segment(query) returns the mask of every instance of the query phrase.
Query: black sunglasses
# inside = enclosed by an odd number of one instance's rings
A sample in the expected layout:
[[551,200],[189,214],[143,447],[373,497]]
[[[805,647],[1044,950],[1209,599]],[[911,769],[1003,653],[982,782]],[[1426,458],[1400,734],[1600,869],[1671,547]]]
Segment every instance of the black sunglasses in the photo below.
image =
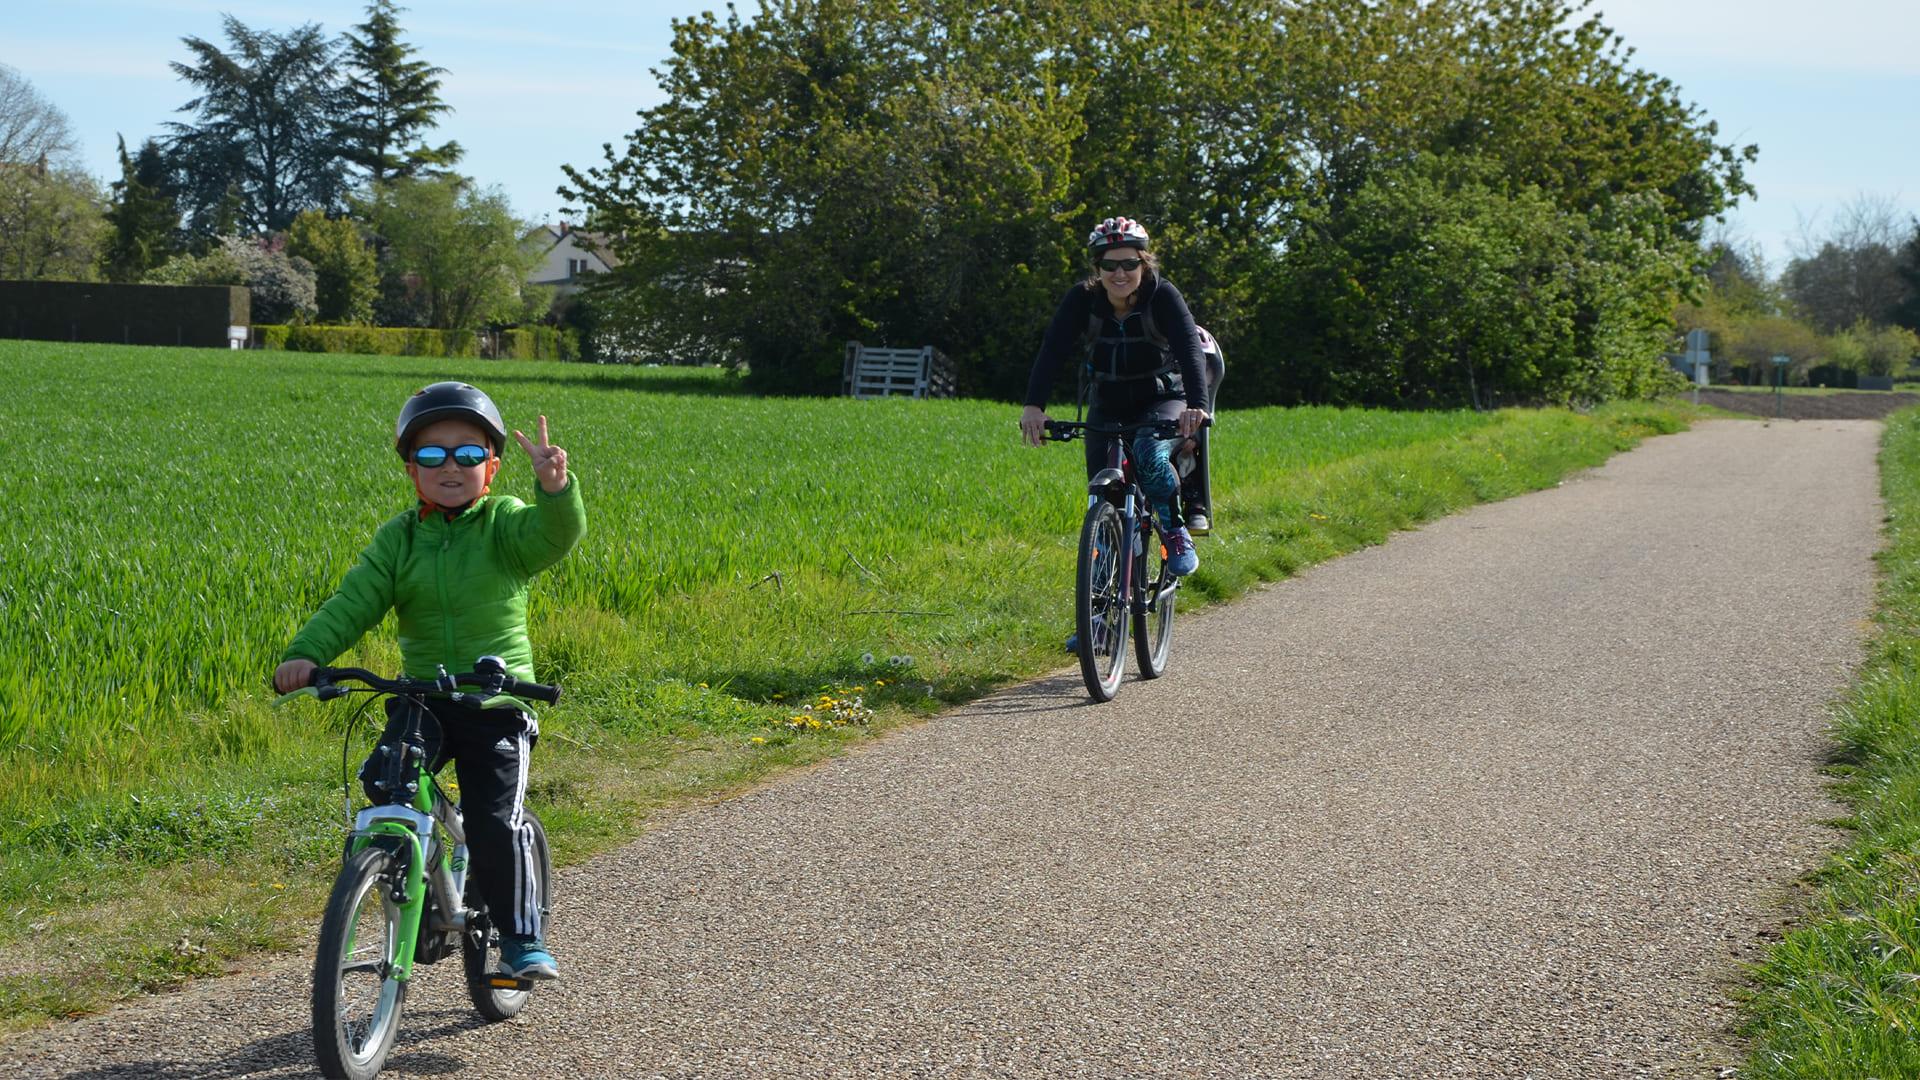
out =
[[491,455],[489,448],[473,444],[469,444],[450,449],[438,446],[420,446],[413,451],[413,463],[425,468],[436,468],[442,466],[450,456],[459,467],[474,467],[485,463]]
[[1099,259],[1096,264],[1102,272],[1131,271],[1139,269],[1145,260],[1139,258],[1119,259]]

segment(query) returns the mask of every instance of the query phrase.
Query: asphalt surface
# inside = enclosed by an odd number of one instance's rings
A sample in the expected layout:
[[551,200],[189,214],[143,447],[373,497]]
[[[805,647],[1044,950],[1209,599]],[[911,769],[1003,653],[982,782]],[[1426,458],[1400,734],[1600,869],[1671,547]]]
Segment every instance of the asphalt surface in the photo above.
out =
[[[1739,1062],[1730,995],[1803,874],[1834,841],[1821,776],[1825,707],[1845,685],[1867,629],[1878,535],[1875,421],[1712,422],[1657,440],[1550,490],[1461,513],[1178,624],[1168,676],[1126,683],[1115,703],[1088,705],[1075,670],[1021,686],[886,738],[845,759],[669,820],[625,848],[560,874],[554,940],[564,973],[517,1022],[484,1026],[467,1006],[454,964],[428,969],[415,988],[390,1075],[482,1077],[1713,1077]],[[226,978],[0,1045],[0,1078],[308,1077],[306,959],[289,958],[263,974]]]

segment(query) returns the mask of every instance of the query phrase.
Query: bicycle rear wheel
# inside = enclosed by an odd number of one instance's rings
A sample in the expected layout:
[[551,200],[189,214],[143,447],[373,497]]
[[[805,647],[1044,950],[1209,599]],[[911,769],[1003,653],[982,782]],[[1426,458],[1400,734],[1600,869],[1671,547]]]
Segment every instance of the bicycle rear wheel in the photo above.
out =
[[319,937],[312,992],[313,1038],[320,1071],[332,1080],[370,1080],[382,1069],[397,1032],[408,986],[394,976],[393,963],[399,938],[400,912],[392,897],[392,881],[401,871],[400,861],[388,850],[370,847],[353,854],[343,866],[328,901]]
[[[490,916],[485,931],[470,931],[463,935],[463,960],[469,996],[477,1010],[490,1022],[515,1018],[524,1008],[532,992],[516,988],[513,980],[499,977],[499,930]],[[535,880],[531,883],[539,910],[543,935],[549,926],[551,858],[544,826],[529,808],[522,813],[532,827],[533,841],[532,866]],[[486,906],[469,877],[466,904],[473,911],[485,912]]]
[[1133,641],[1142,679],[1159,678],[1165,671],[1170,648],[1178,579],[1165,570],[1165,551],[1150,525],[1143,525],[1141,535],[1144,552],[1142,557],[1145,600],[1143,614],[1133,622]]
[[1129,617],[1125,589],[1130,562],[1130,538],[1126,535],[1122,516],[1113,505],[1098,501],[1089,508],[1083,526],[1078,559],[1076,598],[1078,649],[1083,678],[1091,696],[1102,703],[1114,698],[1123,674]]

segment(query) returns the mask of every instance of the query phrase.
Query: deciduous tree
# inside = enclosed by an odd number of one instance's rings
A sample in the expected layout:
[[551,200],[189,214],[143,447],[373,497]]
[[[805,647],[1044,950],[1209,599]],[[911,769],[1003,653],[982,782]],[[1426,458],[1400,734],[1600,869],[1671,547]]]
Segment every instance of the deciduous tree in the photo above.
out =
[[41,95],[18,70],[0,63],[0,163],[37,164],[43,161],[50,167],[76,166],[79,144],[65,113]]
[[481,189],[463,177],[398,180],[380,187],[356,205],[361,216],[371,224],[383,248],[383,274],[390,279],[401,280],[419,296],[427,326],[442,329],[475,329],[492,320],[516,321],[522,310],[522,283],[541,255],[521,243],[529,228],[513,214],[507,198],[497,189]]
[[1906,287],[1899,271],[1899,251],[1908,239],[1894,200],[1863,192],[1842,206],[1825,235],[1814,239],[1805,225],[1796,244],[1799,250],[1781,277],[1785,289],[1802,314],[1823,332],[1834,333],[1863,322],[1877,326],[1893,321],[1902,306]]
[[1071,274],[1062,244],[1080,224],[1060,216],[1068,178],[1068,145],[1081,123],[1030,3],[987,8],[944,0],[907,12],[842,0],[774,0],[752,21],[708,15],[675,23],[674,57],[660,75],[669,100],[643,113],[623,155],[608,148],[604,165],[568,172],[567,197],[587,204],[592,228],[611,236],[622,266],[596,285],[609,331],[642,344],[646,358],[741,363],[766,388],[813,392],[837,385],[844,342],[943,347],[958,358],[971,389],[1011,393],[1011,366],[1029,355],[1047,306]]
[[285,249],[289,256],[303,258],[313,267],[315,279],[315,319],[324,324],[365,324],[371,322],[378,293],[378,261],[359,224],[348,218],[329,218],[320,210],[309,210],[296,217],[287,232]]
[[[1743,172],[1754,151],[1720,143],[1716,127],[1669,82],[1634,66],[1611,30],[1559,0],[1079,0],[1018,0],[985,8],[938,1],[888,7],[837,0],[773,0],[753,17],[678,21],[673,56],[660,76],[667,98],[596,168],[570,169],[563,194],[588,208],[590,227],[610,235],[624,266],[595,285],[599,306],[654,358],[744,362],[767,388],[831,390],[844,341],[941,346],[959,359],[966,391],[1013,396],[1051,306],[1074,275],[1087,227],[1109,213],[1141,218],[1195,311],[1237,356],[1274,355],[1303,336],[1286,319],[1322,317],[1302,297],[1346,305],[1347,343],[1379,345],[1362,331],[1414,311],[1455,344],[1495,335],[1493,281],[1521,282],[1547,299],[1539,320],[1552,357],[1528,345],[1517,360],[1395,338],[1400,376],[1366,382],[1368,392],[1412,400],[1485,400],[1485,376],[1504,394],[1566,400],[1646,391],[1657,386],[1674,300],[1693,283],[1701,224],[1751,191]],[[1341,389],[1334,383],[1247,376],[1244,365],[1223,392],[1238,404]],[[1450,223],[1438,254],[1407,262],[1401,251],[1431,214]],[[1403,218],[1373,232],[1350,209],[1360,195]],[[1414,266],[1466,266],[1467,275],[1420,290]],[[1332,356],[1321,341],[1322,373],[1382,362],[1376,355]]]
[[0,163],[0,279],[95,281],[101,245],[107,232],[103,194],[94,178],[77,168],[44,166],[37,164]]

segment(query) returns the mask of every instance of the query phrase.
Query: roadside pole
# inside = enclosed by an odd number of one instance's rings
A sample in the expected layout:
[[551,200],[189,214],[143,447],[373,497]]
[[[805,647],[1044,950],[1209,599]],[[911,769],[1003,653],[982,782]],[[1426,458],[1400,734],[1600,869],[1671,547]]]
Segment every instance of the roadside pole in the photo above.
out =
[[1789,361],[1789,357],[1783,354],[1776,354],[1772,359],[1776,369],[1776,419],[1781,418],[1783,402],[1783,386],[1784,372]]

